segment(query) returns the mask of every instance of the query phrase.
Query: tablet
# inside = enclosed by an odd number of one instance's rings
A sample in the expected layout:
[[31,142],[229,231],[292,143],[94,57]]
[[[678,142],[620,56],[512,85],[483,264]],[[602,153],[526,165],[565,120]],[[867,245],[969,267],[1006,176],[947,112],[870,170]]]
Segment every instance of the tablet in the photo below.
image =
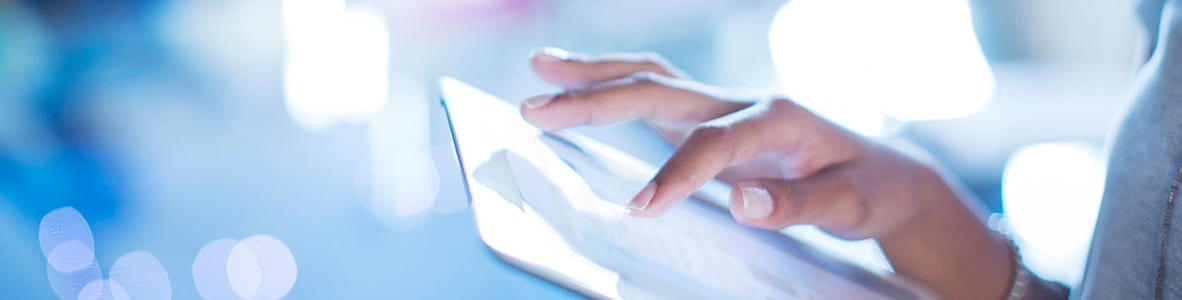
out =
[[934,299],[933,294],[904,279],[881,272],[871,272],[777,232],[748,228],[736,222],[724,208],[730,187],[715,181],[659,218],[635,218],[626,215],[625,203],[655,174],[656,168],[613,148],[568,131],[543,132],[524,121],[515,106],[460,81],[447,77],[441,79],[442,97],[480,237],[497,256],[513,266],[588,297],[614,299],[818,299]]

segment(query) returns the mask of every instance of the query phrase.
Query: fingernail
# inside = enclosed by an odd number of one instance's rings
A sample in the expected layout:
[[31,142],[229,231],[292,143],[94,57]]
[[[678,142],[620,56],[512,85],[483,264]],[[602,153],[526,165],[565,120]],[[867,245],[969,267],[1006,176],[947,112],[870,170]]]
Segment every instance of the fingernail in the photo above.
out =
[[552,95],[543,95],[539,96],[536,96],[532,98],[528,99],[524,101],[524,105],[529,109],[535,109],[545,105],[552,101],[555,97]]
[[657,187],[655,183],[649,183],[637,193],[627,206],[628,210],[633,213],[642,211],[647,208],[651,201],[655,193],[656,187]]
[[530,53],[530,57],[537,60],[541,62],[552,62],[565,61],[570,59],[570,53],[564,50],[558,48],[550,47],[543,48],[534,50]]
[[766,217],[771,213],[773,206],[772,200],[769,192],[764,188],[757,186],[741,186],[740,188],[742,199],[742,209],[744,217],[748,219],[761,219]]

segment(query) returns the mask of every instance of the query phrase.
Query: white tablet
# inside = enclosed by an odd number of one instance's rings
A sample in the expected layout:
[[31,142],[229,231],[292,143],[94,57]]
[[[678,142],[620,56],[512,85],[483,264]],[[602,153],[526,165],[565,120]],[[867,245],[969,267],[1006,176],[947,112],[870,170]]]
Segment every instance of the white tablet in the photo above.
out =
[[741,226],[722,208],[730,189],[717,181],[693,196],[658,218],[638,218],[626,216],[624,203],[655,173],[655,168],[618,150],[570,132],[544,132],[526,123],[513,105],[455,79],[443,78],[440,83],[443,99],[480,236],[485,244],[503,260],[528,272],[591,298],[753,299],[931,299],[932,294],[900,278],[878,272],[870,272],[779,233]]

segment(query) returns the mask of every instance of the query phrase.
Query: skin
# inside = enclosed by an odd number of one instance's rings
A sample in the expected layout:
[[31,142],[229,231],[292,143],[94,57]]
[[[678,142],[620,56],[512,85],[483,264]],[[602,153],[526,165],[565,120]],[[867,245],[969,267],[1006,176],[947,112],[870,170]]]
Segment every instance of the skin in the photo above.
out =
[[[982,223],[978,207],[930,163],[889,146],[862,137],[817,116],[787,98],[747,98],[695,82],[654,54],[615,54],[592,56],[550,48],[535,51],[529,60],[537,76],[566,90],[559,94],[535,96],[523,102],[520,112],[527,121],[545,130],[637,120],[645,122],[678,148],[645,188],[639,191],[629,206],[631,216],[655,218],[689,196],[711,178],[719,178],[734,185],[730,200],[732,216],[740,223],[759,228],[778,229],[797,224],[813,224],[831,234],[846,239],[874,238],[880,245],[897,273],[924,284],[947,299],[1004,299],[1016,272],[1008,246]],[[1036,280],[1026,298],[1066,298]]]

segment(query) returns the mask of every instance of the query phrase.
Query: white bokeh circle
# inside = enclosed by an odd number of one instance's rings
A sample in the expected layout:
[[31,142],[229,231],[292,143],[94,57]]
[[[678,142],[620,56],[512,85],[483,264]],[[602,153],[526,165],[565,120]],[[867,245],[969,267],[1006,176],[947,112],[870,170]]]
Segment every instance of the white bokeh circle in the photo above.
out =
[[200,295],[205,299],[234,299],[238,296],[231,288],[228,276],[227,267],[227,261],[233,248],[237,245],[237,240],[231,239],[219,239],[206,244],[199,251],[194,261],[192,270],[193,280]]
[[239,241],[231,239],[220,239],[205,245],[199,253],[193,265],[193,276],[199,292],[203,297],[211,299],[279,299],[285,297],[293,287],[297,277],[298,271],[294,257],[288,247],[281,240],[269,235],[254,235]]
[[89,265],[93,259],[94,239],[89,225],[85,218],[74,208],[68,206],[56,209],[48,213],[42,218],[39,228],[39,240],[42,252],[49,263],[55,267],[58,271],[67,273],[79,270]]
[[97,279],[88,283],[78,294],[77,299],[80,300],[123,300],[140,299],[138,298],[132,298],[124,287],[119,282],[112,280],[107,280]]
[[80,292],[93,281],[102,279],[102,273],[101,268],[94,256],[94,239],[89,224],[81,214],[73,207],[67,206],[50,211],[42,218],[39,227],[39,241],[42,252],[47,262],[46,275],[51,287],[59,298],[66,299],[72,299],[77,298]]
[[59,244],[46,254],[47,261],[58,271],[68,273],[80,270],[90,265],[94,260],[94,256],[93,249],[79,240],[70,240]]
[[146,251],[133,251],[123,255],[114,263],[109,271],[109,281],[120,285],[131,299],[171,299],[172,294],[170,278],[162,264],[155,256]]

